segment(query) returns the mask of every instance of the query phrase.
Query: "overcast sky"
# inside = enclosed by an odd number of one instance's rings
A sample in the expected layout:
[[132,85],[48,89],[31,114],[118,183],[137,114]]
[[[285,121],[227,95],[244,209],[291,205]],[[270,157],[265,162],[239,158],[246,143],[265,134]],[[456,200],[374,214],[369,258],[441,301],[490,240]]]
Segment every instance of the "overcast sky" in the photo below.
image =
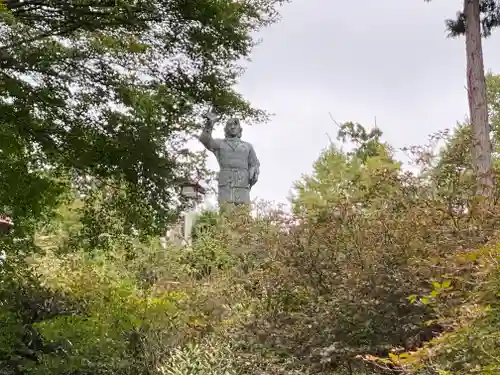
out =
[[[275,114],[269,123],[255,126],[244,126],[243,139],[252,143],[261,162],[260,180],[252,191],[252,197],[285,203],[293,182],[303,174],[311,172],[312,164],[323,148],[328,145],[327,132],[334,138],[337,129],[328,116],[330,111],[338,122],[355,121],[369,126],[373,125],[375,115],[386,140],[396,147],[424,143],[431,132],[452,127],[467,114],[465,83],[465,47],[463,38],[453,40],[446,37],[444,20],[453,17],[462,6],[462,0],[437,0],[427,3],[422,0],[368,0],[346,1],[320,0],[294,0],[282,9],[282,20],[259,34],[263,42],[253,50],[252,59],[237,89],[256,106]],[[500,29],[484,43],[486,69],[500,73]],[[210,166],[217,168],[216,158],[211,155]]]

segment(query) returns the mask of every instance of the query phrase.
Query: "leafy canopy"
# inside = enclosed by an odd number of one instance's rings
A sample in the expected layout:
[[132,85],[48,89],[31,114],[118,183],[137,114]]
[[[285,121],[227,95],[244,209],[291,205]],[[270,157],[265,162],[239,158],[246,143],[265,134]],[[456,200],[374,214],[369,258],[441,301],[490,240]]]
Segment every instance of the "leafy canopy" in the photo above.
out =
[[[196,130],[195,116],[212,103],[224,114],[237,114],[255,120],[262,120],[266,114],[253,108],[232,88],[242,71],[237,61],[248,56],[254,44],[252,32],[276,20],[278,15],[274,7],[284,0],[247,1],[219,0],[135,0],[79,0],[75,1],[45,0],[4,0],[0,19],[0,149],[3,154],[0,165],[1,205],[18,220],[52,205],[53,201],[71,184],[81,190],[111,185],[125,191],[130,203],[124,209],[130,211],[135,206],[148,206],[153,213],[151,220],[143,220],[142,227],[158,231],[171,214],[176,193],[173,188],[181,178],[189,176],[203,179],[206,175],[202,156],[188,153],[181,159],[177,152],[183,148],[186,140]],[[33,199],[29,200],[21,193],[15,193],[19,186]]]

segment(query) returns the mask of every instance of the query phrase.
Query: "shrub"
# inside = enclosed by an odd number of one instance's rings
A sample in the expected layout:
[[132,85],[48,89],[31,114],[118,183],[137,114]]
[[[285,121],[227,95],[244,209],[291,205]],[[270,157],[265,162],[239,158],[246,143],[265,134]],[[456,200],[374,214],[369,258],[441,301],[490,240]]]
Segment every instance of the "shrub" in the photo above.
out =
[[176,348],[172,350],[166,363],[159,367],[159,371],[161,375],[178,375],[182,374],[197,375],[238,375],[242,373],[236,367],[233,361],[233,353],[231,349],[228,345],[219,343],[204,342],[202,343],[191,343],[182,347]]
[[191,238],[194,243],[200,235],[203,235],[203,233],[212,232],[215,230],[220,223],[221,218],[219,213],[216,211],[212,211],[208,210],[202,212],[197,219],[195,224],[193,225],[191,233]]
[[[10,300],[1,311],[3,328],[0,340],[2,344],[1,361],[12,368],[13,375],[20,367],[25,374],[121,374],[154,373],[158,365],[172,348],[200,334],[192,327],[192,320],[204,318],[194,310],[184,309],[183,305],[193,308],[187,293],[179,290],[139,285],[134,270],[125,268],[126,260],[117,255],[113,258],[106,254],[77,252],[69,255],[56,257],[50,253],[34,257],[31,272],[27,271],[24,279],[17,278],[17,289],[12,291],[13,281],[3,291],[5,301],[11,292],[18,300]],[[37,283],[28,284],[28,276],[38,274]],[[20,350],[31,355],[16,360]]]
[[[377,146],[370,140],[370,146],[348,154],[332,149],[326,150],[315,166],[315,174],[304,178],[298,185],[298,195],[294,197],[294,214],[292,219],[283,212],[270,214],[266,220],[248,221],[229,230],[233,237],[227,235],[227,225],[212,237],[226,233],[226,241],[217,241],[221,251],[234,256],[245,249],[245,255],[257,256],[258,261],[241,274],[243,259],[232,268],[226,293],[247,306],[245,317],[227,333],[227,339],[237,343],[236,347],[252,359],[253,372],[288,373],[292,371],[307,371],[314,373],[365,371],[370,373],[380,366],[366,358],[388,358],[396,353],[415,350],[450,328],[425,298],[412,303],[410,296],[432,296],[436,285],[446,285],[447,277],[469,271],[458,267],[449,257],[461,249],[479,248],[494,235],[500,209],[493,207],[490,213],[467,212],[464,208],[474,207],[474,194],[470,184],[464,183],[453,189],[463,178],[463,149],[454,147],[438,155],[440,159],[447,157],[444,166],[431,157],[420,174],[405,173],[393,158],[391,148],[379,142]],[[414,149],[418,161],[429,150]],[[463,283],[464,293],[471,293],[470,284]]]
[[[192,373],[261,375],[411,373],[425,375],[498,373],[498,302],[499,286],[497,232],[500,207],[490,206],[488,211],[477,210],[474,188],[463,140],[467,138],[467,127],[447,139],[446,149],[436,153],[431,146],[411,149],[421,167],[419,175],[403,171],[389,146],[381,142],[379,132],[365,132],[351,123],[342,136],[361,136],[356,148],[348,153],[330,146],[314,165],[314,173],[297,181],[292,214],[278,208],[258,204],[256,211],[235,210],[207,217],[209,223],[188,249],[160,249],[156,240],[146,241],[127,234],[126,248],[121,240],[99,249],[44,254],[35,256],[32,268],[40,277],[17,278],[16,293],[28,293],[26,298],[2,307],[6,332],[0,339],[6,345],[0,355],[14,359],[21,348],[28,347],[33,358],[23,357],[21,365],[27,374],[177,374]],[[27,308],[31,300],[43,306],[53,300],[49,314],[39,307]],[[27,340],[31,331],[38,341]],[[12,369],[20,367],[4,361]]]
[[70,297],[49,289],[43,285],[39,277],[29,270],[25,264],[16,262],[15,258],[10,257],[0,268],[0,363],[1,373],[6,375],[23,373],[24,369],[36,366],[39,357],[45,353],[51,353],[58,349],[44,341],[42,336],[35,326],[39,322],[61,316],[67,316],[78,312],[78,307],[74,300]]
[[462,251],[448,256],[448,261],[454,265],[454,272],[448,275],[443,283],[434,283],[434,288],[428,296],[413,296],[413,302],[424,301],[434,309],[439,323],[445,328],[445,332],[429,341],[422,347],[412,351],[391,355],[388,359],[370,358],[383,366],[391,365],[396,371],[427,375],[460,375],[477,374],[488,375],[500,373],[500,366],[498,360],[500,353],[498,344],[500,328],[498,295],[500,291],[500,276],[498,262],[500,248],[495,240],[491,243],[476,250]]

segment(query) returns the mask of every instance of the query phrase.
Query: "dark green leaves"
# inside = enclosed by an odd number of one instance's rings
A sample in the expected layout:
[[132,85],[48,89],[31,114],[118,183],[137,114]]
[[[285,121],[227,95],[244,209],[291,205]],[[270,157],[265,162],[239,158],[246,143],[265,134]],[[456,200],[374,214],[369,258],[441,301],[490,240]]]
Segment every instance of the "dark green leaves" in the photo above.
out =
[[[484,37],[490,36],[493,29],[500,25],[500,3],[496,0],[480,0],[480,7],[482,31]],[[466,17],[462,11],[457,13],[456,19],[452,19],[446,20],[446,24],[450,37],[456,37],[465,34],[465,29]]]
[[[177,153],[192,134],[198,132],[196,123],[200,111],[213,104],[225,115],[236,114],[251,119],[262,119],[264,114],[252,108],[232,89],[242,71],[236,61],[248,56],[254,43],[251,32],[275,20],[277,16],[274,8],[281,0],[250,1],[243,3],[231,0],[139,0],[135,1],[81,0],[74,1],[48,0],[6,0],[7,10],[0,14],[0,119],[8,139],[16,139],[19,147],[3,151],[12,153],[13,158],[24,157],[28,163],[78,178],[80,188],[86,177],[99,181],[112,180],[129,191],[127,195],[137,200],[128,205],[143,204],[152,208],[158,218],[171,216],[176,181],[187,175],[202,179],[207,175],[198,155],[179,160]],[[6,194],[14,187],[7,181]]]

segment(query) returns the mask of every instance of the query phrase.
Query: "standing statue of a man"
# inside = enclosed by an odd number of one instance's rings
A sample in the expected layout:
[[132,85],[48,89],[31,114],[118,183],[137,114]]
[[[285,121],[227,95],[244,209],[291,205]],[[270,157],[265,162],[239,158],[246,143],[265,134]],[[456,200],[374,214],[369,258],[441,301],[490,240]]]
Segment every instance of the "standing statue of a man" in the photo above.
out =
[[219,120],[219,116],[212,111],[204,115],[205,121],[205,126],[199,138],[202,144],[216,156],[220,169],[218,176],[218,201],[220,206],[250,204],[250,190],[258,182],[260,164],[252,144],[241,140],[242,132],[242,128],[238,119],[234,118],[229,119],[225,126],[225,139],[213,139],[212,133],[215,123]]

